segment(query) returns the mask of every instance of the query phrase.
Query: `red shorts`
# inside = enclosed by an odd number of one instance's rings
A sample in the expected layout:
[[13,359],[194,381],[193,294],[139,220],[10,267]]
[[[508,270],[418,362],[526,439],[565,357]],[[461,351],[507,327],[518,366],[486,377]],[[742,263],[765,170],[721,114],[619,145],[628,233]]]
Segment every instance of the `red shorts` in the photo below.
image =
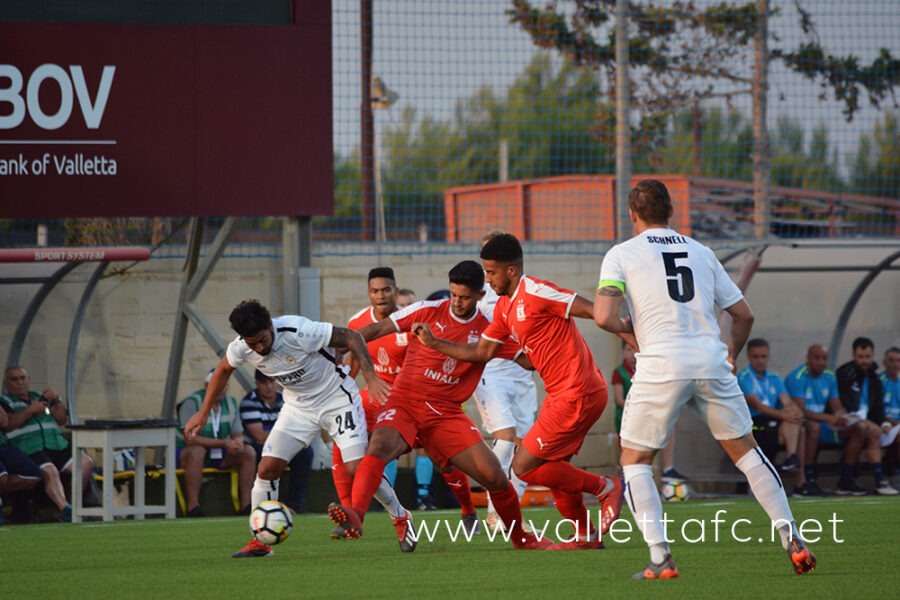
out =
[[406,443],[412,448],[419,446],[424,448],[433,461],[444,467],[448,465],[449,459],[483,440],[477,427],[458,405],[434,404],[416,400],[392,398],[381,409],[375,428],[390,427],[398,431]]
[[362,399],[362,404],[367,423],[367,430],[370,434],[373,431],[375,423],[379,414],[383,407],[377,400],[372,400],[366,388],[360,390],[360,395]]
[[564,459],[572,455],[577,454],[587,433],[601,415],[607,403],[607,390],[604,386],[601,390],[585,396],[546,397],[535,422],[524,438],[522,444],[534,456],[548,461]]

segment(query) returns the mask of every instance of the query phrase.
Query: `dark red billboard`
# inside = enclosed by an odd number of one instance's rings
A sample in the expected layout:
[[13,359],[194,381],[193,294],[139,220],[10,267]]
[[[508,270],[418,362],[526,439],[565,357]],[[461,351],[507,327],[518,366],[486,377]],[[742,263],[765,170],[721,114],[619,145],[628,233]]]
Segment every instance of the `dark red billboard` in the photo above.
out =
[[183,25],[0,23],[0,218],[315,215],[333,213],[332,165],[331,3],[294,0],[294,25]]

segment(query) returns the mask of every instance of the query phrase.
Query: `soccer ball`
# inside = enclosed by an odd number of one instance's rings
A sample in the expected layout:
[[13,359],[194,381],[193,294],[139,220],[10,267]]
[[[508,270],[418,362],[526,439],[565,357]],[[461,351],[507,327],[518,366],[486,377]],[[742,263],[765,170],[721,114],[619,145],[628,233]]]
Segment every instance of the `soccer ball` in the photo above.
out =
[[686,481],[665,482],[660,489],[660,494],[663,500],[667,502],[680,501],[689,499],[691,495],[691,490]]
[[249,525],[251,532],[258,541],[267,545],[279,544],[289,537],[292,527],[292,511],[285,505],[276,501],[267,500],[263,502],[252,511],[249,520]]

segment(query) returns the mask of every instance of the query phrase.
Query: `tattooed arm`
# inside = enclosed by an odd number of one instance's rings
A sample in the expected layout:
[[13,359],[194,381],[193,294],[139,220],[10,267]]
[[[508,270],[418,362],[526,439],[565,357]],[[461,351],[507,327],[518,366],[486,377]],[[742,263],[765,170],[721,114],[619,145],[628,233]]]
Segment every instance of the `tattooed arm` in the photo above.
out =
[[365,378],[370,395],[382,403],[386,402],[390,388],[388,384],[377,376],[371,357],[367,349],[365,340],[359,332],[343,327],[333,327],[331,339],[328,346],[339,348],[348,348],[351,354],[359,366],[359,370]]
[[596,324],[603,329],[619,336],[637,351],[638,347],[634,335],[633,325],[630,317],[622,319],[619,315],[619,311],[624,298],[622,290],[614,286],[605,286],[598,289],[593,304],[593,317]]

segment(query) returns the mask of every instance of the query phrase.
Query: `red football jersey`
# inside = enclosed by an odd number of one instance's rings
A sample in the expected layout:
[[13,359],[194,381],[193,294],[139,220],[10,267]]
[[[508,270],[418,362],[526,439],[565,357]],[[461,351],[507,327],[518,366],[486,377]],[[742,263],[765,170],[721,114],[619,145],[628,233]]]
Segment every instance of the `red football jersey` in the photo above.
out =
[[[423,346],[414,335],[409,334],[409,345],[401,373],[396,379],[392,391],[392,396],[415,399],[435,403],[449,403],[458,405],[466,401],[473,393],[486,365],[455,360],[437,351]],[[478,310],[467,320],[461,320],[451,312],[449,299],[438,301],[426,301],[415,303],[391,315],[398,332],[408,332],[414,323],[421,322],[429,324],[435,336],[453,342],[466,344],[477,341],[490,322],[486,316]],[[511,341],[500,348],[497,357],[514,360],[520,350],[519,346]]]
[[493,322],[482,334],[488,340],[503,343],[510,337],[517,341],[543,379],[547,393],[556,396],[575,395],[580,396],[595,392],[605,387],[606,383],[595,364],[593,355],[569,314],[571,306],[576,294],[546,281],[523,275],[513,297],[501,296],[495,308]]
[[[401,369],[408,346],[410,335],[406,333],[397,333],[392,335],[387,335],[367,343],[367,348],[372,358],[377,375],[388,383],[393,385],[394,381]],[[353,316],[348,323],[348,328],[357,330],[368,324],[375,322],[373,306],[360,311]]]

